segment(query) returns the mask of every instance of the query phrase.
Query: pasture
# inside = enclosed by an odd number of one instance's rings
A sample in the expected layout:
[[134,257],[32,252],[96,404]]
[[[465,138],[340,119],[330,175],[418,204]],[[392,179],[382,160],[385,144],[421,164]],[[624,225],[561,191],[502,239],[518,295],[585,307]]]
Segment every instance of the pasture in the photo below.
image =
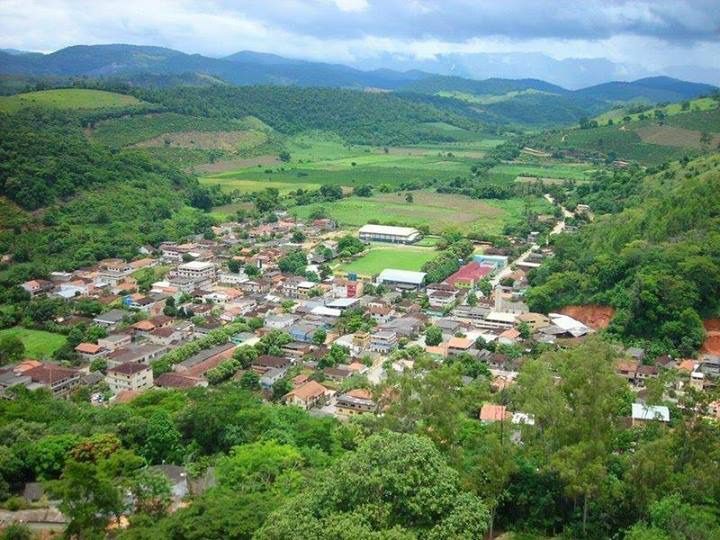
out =
[[564,180],[572,180],[581,181],[588,180],[594,169],[591,165],[584,163],[573,164],[561,163],[513,163],[507,164],[503,163],[492,168],[489,172],[491,179],[504,182],[515,181],[517,177],[550,178]]
[[11,328],[0,330],[0,338],[7,336],[14,336],[20,339],[23,343],[25,347],[25,357],[35,359],[49,359],[55,351],[65,344],[66,340],[65,336],[58,334],[16,326]]
[[383,244],[375,244],[363,255],[349,263],[339,265],[336,269],[345,272],[353,272],[365,276],[374,276],[386,268],[391,268],[404,270],[419,271],[424,263],[436,256],[438,252],[431,248],[410,246],[390,246]]
[[609,120],[620,121],[624,118],[629,117],[631,122],[638,121],[642,121],[645,117],[652,118],[656,110],[661,112],[668,116],[684,116],[688,114],[717,110],[720,106],[720,102],[712,98],[706,97],[688,101],[687,108],[684,109],[682,103],[673,103],[660,107],[656,107],[640,113],[636,113],[628,114],[624,108],[614,109],[595,117],[600,125],[607,125]]
[[[480,200],[453,194],[445,194],[423,191],[412,192],[414,202],[406,202],[405,193],[395,193],[381,194],[368,198],[351,197],[320,205],[300,206],[290,210],[300,219],[307,219],[318,206],[322,206],[329,214],[342,225],[357,227],[372,222],[389,225],[428,226],[434,234],[450,227],[457,227],[492,234],[500,234],[505,225],[515,223],[520,220],[527,201],[520,199],[498,200]],[[550,205],[541,198],[528,200],[531,209],[541,212],[551,211]]]
[[113,108],[144,105],[144,103],[132,96],[97,90],[85,89],[54,89],[0,97],[0,112],[15,112],[21,109],[31,107],[46,107],[60,109],[90,109]]

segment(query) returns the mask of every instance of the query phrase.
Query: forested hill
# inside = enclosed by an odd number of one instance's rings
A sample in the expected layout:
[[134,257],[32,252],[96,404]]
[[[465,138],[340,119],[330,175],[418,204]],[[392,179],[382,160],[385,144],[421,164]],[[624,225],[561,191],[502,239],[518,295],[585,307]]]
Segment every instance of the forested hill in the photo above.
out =
[[692,161],[683,160],[657,168],[646,177],[644,171],[618,171],[611,178],[604,174],[591,185],[579,187],[571,202],[587,203],[599,212],[621,210],[618,214],[598,215],[594,223],[582,228],[578,234],[557,236],[557,255],[535,273],[528,299],[531,309],[545,311],[571,304],[593,303],[610,305],[618,309],[609,330],[627,339],[645,340],[674,350],[681,355],[691,354],[703,340],[702,318],[715,314],[720,305],[720,155],[715,154]]
[[0,140],[0,251],[11,256],[15,263],[0,275],[0,282],[11,283],[45,275],[51,269],[74,269],[111,256],[133,257],[140,245],[159,242],[169,238],[180,238],[207,230],[213,221],[201,210],[212,206],[211,191],[199,185],[196,179],[168,165],[154,161],[137,152],[114,152],[88,141],[84,135],[77,115],[64,111],[38,109],[21,111],[13,115],[0,114],[2,133]]
[[371,93],[337,89],[276,86],[250,86],[240,87],[216,86],[205,88],[180,87],[161,90],[134,90],[133,94],[142,100],[163,105],[170,111],[197,116],[228,118],[256,117],[281,133],[292,134],[311,129],[333,131],[352,143],[383,145],[416,143],[428,140],[452,140],[451,136],[431,130],[431,123],[442,122],[474,131],[481,127],[477,122],[456,112],[385,93]]

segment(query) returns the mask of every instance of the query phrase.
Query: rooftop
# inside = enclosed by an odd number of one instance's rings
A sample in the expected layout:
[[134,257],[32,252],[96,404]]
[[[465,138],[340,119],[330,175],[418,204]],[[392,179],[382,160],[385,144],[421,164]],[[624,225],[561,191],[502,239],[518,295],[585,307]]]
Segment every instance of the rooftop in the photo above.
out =
[[108,372],[119,373],[119,374],[130,375],[134,374],[150,369],[147,365],[139,363],[133,362],[128,362],[109,369],[108,368]]
[[407,283],[418,285],[422,284],[427,273],[395,269],[386,269],[382,271],[378,277],[378,281],[387,281]]
[[380,234],[387,235],[408,236],[420,233],[417,229],[410,227],[404,227],[390,226],[371,224],[367,224],[359,229],[359,233],[364,234]]

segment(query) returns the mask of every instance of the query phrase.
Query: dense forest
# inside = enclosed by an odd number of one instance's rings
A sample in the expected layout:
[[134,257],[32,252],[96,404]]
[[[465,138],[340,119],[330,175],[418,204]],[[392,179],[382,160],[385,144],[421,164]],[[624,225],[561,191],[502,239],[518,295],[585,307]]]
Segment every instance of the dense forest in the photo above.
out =
[[[570,304],[596,303],[614,306],[617,310],[609,331],[627,338],[635,338],[655,343],[659,350],[667,349],[683,355],[691,354],[703,341],[702,317],[717,313],[720,290],[720,157],[715,155],[696,160],[664,165],[648,176],[642,170],[616,172],[611,178],[601,174],[590,187],[576,187],[581,199],[598,212],[595,222],[582,228],[578,234],[558,236],[556,240],[556,255],[534,274],[528,300],[531,309],[546,311]],[[601,215],[621,210],[618,214]],[[578,193],[570,196],[578,201]]]
[[134,90],[132,94],[141,99],[163,105],[174,112],[196,116],[235,118],[254,116],[285,135],[313,129],[333,131],[350,143],[382,145],[408,144],[429,141],[453,140],[451,136],[439,133],[422,124],[437,122],[446,122],[455,126],[473,130],[477,126],[466,117],[422,103],[418,103],[389,94],[324,88],[274,87],[253,86],[243,87],[218,86],[207,88],[180,87],[162,90]]

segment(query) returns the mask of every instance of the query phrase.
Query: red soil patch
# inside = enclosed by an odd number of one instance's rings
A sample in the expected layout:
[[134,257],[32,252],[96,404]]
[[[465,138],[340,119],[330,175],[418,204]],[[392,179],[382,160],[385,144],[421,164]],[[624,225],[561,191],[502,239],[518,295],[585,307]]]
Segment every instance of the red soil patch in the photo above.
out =
[[570,305],[561,309],[560,313],[571,317],[596,330],[606,329],[615,313],[615,309],[609,306],[595,305]]
[[720,355],[720,319],[709,319],[704,321],[704,325],[707,335],[705,342],[703,344],[701,351],[705,353],[716,355]]

